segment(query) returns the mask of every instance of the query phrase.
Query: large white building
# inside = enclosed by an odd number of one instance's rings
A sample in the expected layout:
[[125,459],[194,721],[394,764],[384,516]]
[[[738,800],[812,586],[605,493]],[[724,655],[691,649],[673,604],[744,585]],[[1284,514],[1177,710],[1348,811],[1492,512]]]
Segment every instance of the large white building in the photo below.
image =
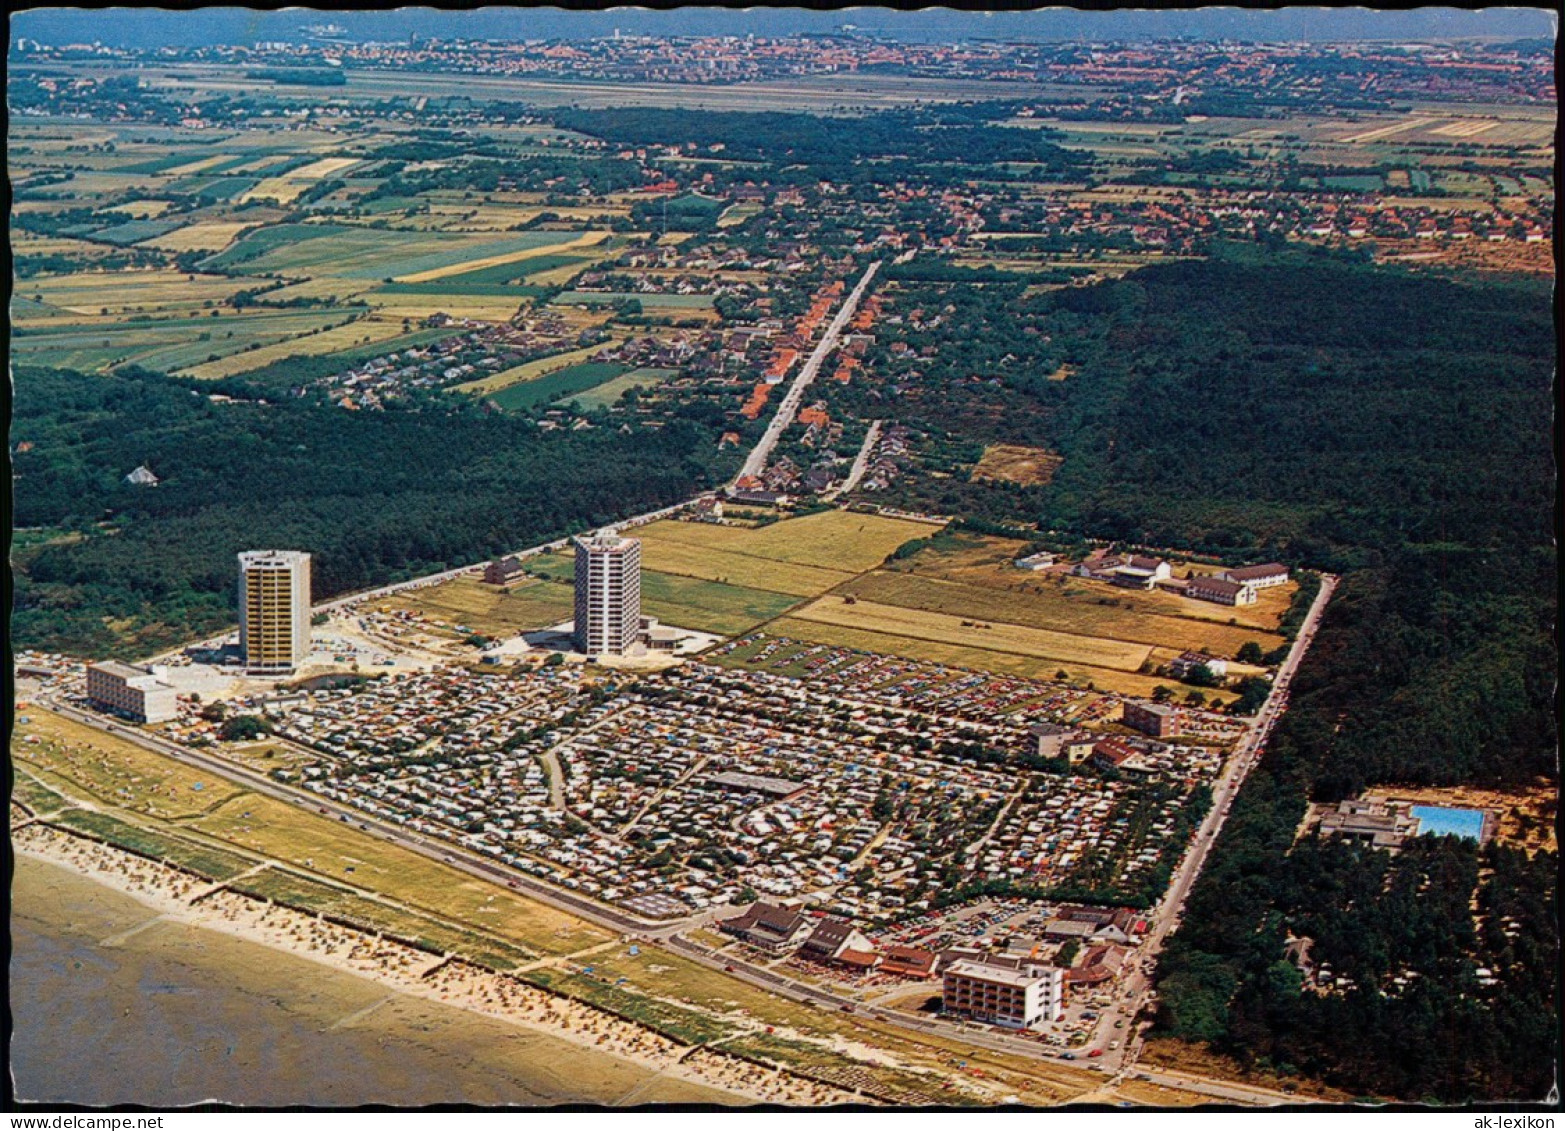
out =
[[1062,969],[1024,960],[959,959],[944,970],[942,1004],[947,1012],[966,1014],[974,1021],[1013,1028],[1030,1029],[1063,1018],[1064,974]]
[[177,693],[173,686],[161,680],[156,673],[147,669],[116,661],[88,664],[86,671],[87,697],[95,707],[127,716],[140,723],[155,723],[169,720],[177,716]]
[[610,529],[575,541],[575,596],[573,638],[576,648],[588,656],[624,654],[641,640],[640,585],[641,544],[639,540],[619,537]]
[[301,551],[258,550],[239,553],[239,583],[240,645],[246,671],[258,674],[289,673],[303,663],[308,656],[311,607],[311,556]]

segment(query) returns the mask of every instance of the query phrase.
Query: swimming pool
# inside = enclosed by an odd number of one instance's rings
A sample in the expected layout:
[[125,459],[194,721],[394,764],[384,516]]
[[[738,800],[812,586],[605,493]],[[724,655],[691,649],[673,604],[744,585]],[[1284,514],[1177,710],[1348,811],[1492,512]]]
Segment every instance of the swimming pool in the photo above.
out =
[[1412,806],[1411,813],[1419,822],[1419,835],[1454,835],[1480,841],[1484,823],[1484,810],[1460,809],[1435,806]]

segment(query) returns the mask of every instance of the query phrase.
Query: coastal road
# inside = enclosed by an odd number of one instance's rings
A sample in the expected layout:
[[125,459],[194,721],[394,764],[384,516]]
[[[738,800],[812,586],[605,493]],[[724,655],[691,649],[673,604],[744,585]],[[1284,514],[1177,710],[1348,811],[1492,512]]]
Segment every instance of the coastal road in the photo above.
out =
[[760,440],[747,457],[735,479],[758,475],[764,469],[772,451],[785,430],[792,422],[801,405],[804,393],[815,378],[826,358],[835,347],[841,332],[851,318],[881,263],[877,261],[869,267],[845,300],[803,368],[796,377]]

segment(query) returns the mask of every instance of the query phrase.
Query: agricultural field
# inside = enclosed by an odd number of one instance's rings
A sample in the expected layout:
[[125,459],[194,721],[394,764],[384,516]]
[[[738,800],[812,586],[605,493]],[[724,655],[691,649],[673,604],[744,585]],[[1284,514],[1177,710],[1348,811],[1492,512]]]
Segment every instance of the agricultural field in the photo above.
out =
[[912,539],[929,537],[941,528],[937,524],[834,509],[819,512],[752,529],[665,520],[640,528],[635,535],[649,543],[660,542],[696,546],[756,558],[855,573],[881,564],[889,554]]
[[[837,592],[865,601],[990,622],[1004,622],[1102,640],[1116,640],[1178,650],[1200,650],[1231,659],[1243,644],[1254,641],[1267,652],[1284,643],[1281,635],[1209,620],[1148,612],[1120,595],[1157,596],[1107,588],[1099,584],[1072,578],[1035,579],[1033,574],[1011,569],[1011,577],[968,583],[941,579],[908,572],[874,571],[861,576]],[[1172,598],[1184,604],[1195,604],[1182,598]]]
[[449,391],[477,395],[492,395],[516,385],[537,381],[556,372],[589,362],[590,358],[614,343],[602,343],[534,360],[482,379],[452,386]]
[[1134,672],[1150,657],[1150,646],[1033,628],[1002,621],[975,621],[954,615],[878,603],[829,594],[793,613],[790,618],[945,644],[1031,656],[1068,665],[1075,664]]
[[438,585],[399,593],[374,606],[383,611],[411,611],[451,626],[464,626],[474,632],[495,637],[508,637],[558,624],[573,617],[573,591],[570,586],[547,580],[529,580],[507,589],[485,584],[470,576],[461,576]]
[[229,355],[216,361],[202,362],[179,371],[184,375],[204,379],[216,379],[252,371],[292,357],[326,355],[384,342],[401,336],[404,332],[400,322],[369,317],[310,333],[294,336],[268,346]]
[[570,401],[575,393],[584,392],[614,380],[626,371],[626,366],[613,362],[597,362],[587,361],[556,370],[531,380],[511,384],[488,395],[488,400],[502,409],[514,411],[529,409],[555,401]]

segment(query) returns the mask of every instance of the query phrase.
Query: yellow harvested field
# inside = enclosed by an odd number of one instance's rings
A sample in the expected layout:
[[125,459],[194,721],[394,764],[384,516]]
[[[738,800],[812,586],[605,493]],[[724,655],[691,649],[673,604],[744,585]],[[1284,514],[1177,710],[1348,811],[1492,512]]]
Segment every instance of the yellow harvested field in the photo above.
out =
[[855,573],[880,565],[891,552],[912,539],[931,537],[943,527],[935,524],[832,509],[752,529],[663,520],[639,529],[635,535],[646,540],[658,540]]
[[781,561],[672,541],[645,538],[639,530],[633,535],[643,540],[643,566],[648,570],[697,578],[796,596],[816,596],[851,578],[852,573]]
[[850,627],[788,616],[769,623],[765,630],[771,635],[882,653],[980,671],[1054,681],[1062,670],[1070,681],[1092,684],[1096,689],[1149,698],[1156,687],[1168,681],[1162,678],[1021,654],[953,644]]
[[1356,133],[1336,139],[1346,143],[1357,144],[1380,140],[1402,133],[1428,126],[1440,120],[1437,118],[1412,118],[1404,121]]
[[400,294],[376,292],[372,302],[389,316],[401,318],[420,319],[443,313],[453,317],[495,322],[506,321],[516,315],[523,302],[531,301],[514,297],[464,294],[432,295]]
[[183,176],[198,173],[227,160],[233,155],[224,153],[210,155],[178,166],[164,170],[163,175],[174,177]]
[[219,251],[228,246],[240,232],[254,225],[249,221],[202,221],[141,242],[138,246],[158,248],[173,251],[205,250]]
[[109,212],[128,215],[136,219],[156,218],[172,206],[172,202],[165,200],[140,200],[112,206],[102,210]]
[[1460,120],[1437,128],[1431,129],[1429,133],[1445,136],[1464,138],[1473,136],[1493,129],[1500,123],[1490,120],[1464,121]]
[[154,309],[173,306],[197,306],[206,299],[221,299],[255,284],[251,279],[196,275],[193,281],[184,273],[162,270],[130,270],[32,279],[28,281],[27,292],[41,294],[44,302],[86,314],[97,314],[105,308],[113,312],[139,307]]
[[302,280],[304,281],[268,293],[268,301],[284,302],[297,298],[335,298],[339,300],[354,299],[371,291],[380,285],[378,281],[342,279],[329,277]]
[[1151,649],[1148,645],[1083,636],[995,621],[977,621],[956,616],[859,600],[850,605],[845,597],[829,594],[790,615],[795,619],[819,622],[959,646],[1013,653],[1056,661],[1134,672],[1148,659]]
[[294,200],[314,183],[359,163],[363,159],[338,157],[321,159],[287,173],[266,178],[238,198],[237,204],[259,199],[274,199],[285,204]]
[[898,570],[878,570],[862,575],[837,592],[843,595],[895,606],[988,621],[993,619],[1081,636],[1183,650],[1201,650],[1232,658],[1245,643],[1253,641],[1269,652],[1283,643],[1282,636],[1256,628],[1150,610],[1148,604],[1131,598],[1162,596],[1181,605],[1207,604],[1169,595],[1129,591],[1075,578],[1042,577],[1006,566],[1004,571],[960,581]]
[[590,247],[603,241],[610,234],[606,231],[590,231],[572,239],[569,233],[561,233],[561,242],[528,249],[465,261],[447,266],[395,277],[395,281],[405,283],[429,282],[494,266],[503,265],[580,248]]
[[400,322],[368,318],[311,334],[305,334],[253,350],[242,351],[210,362],[205,362],[177,371],[183,376],[205,379],[217,379],[254,370],[289,357],[322,355],[394,338],[404,333]]
[[396,595],[377,608],[414,611],[452,626],[463,625],[476,632],[505,636],[547,627],[573,616],[573,589],[570,584],[543,580],[528,580],[507,589],[485,584],[471,577],[461,576],[439,585]]

